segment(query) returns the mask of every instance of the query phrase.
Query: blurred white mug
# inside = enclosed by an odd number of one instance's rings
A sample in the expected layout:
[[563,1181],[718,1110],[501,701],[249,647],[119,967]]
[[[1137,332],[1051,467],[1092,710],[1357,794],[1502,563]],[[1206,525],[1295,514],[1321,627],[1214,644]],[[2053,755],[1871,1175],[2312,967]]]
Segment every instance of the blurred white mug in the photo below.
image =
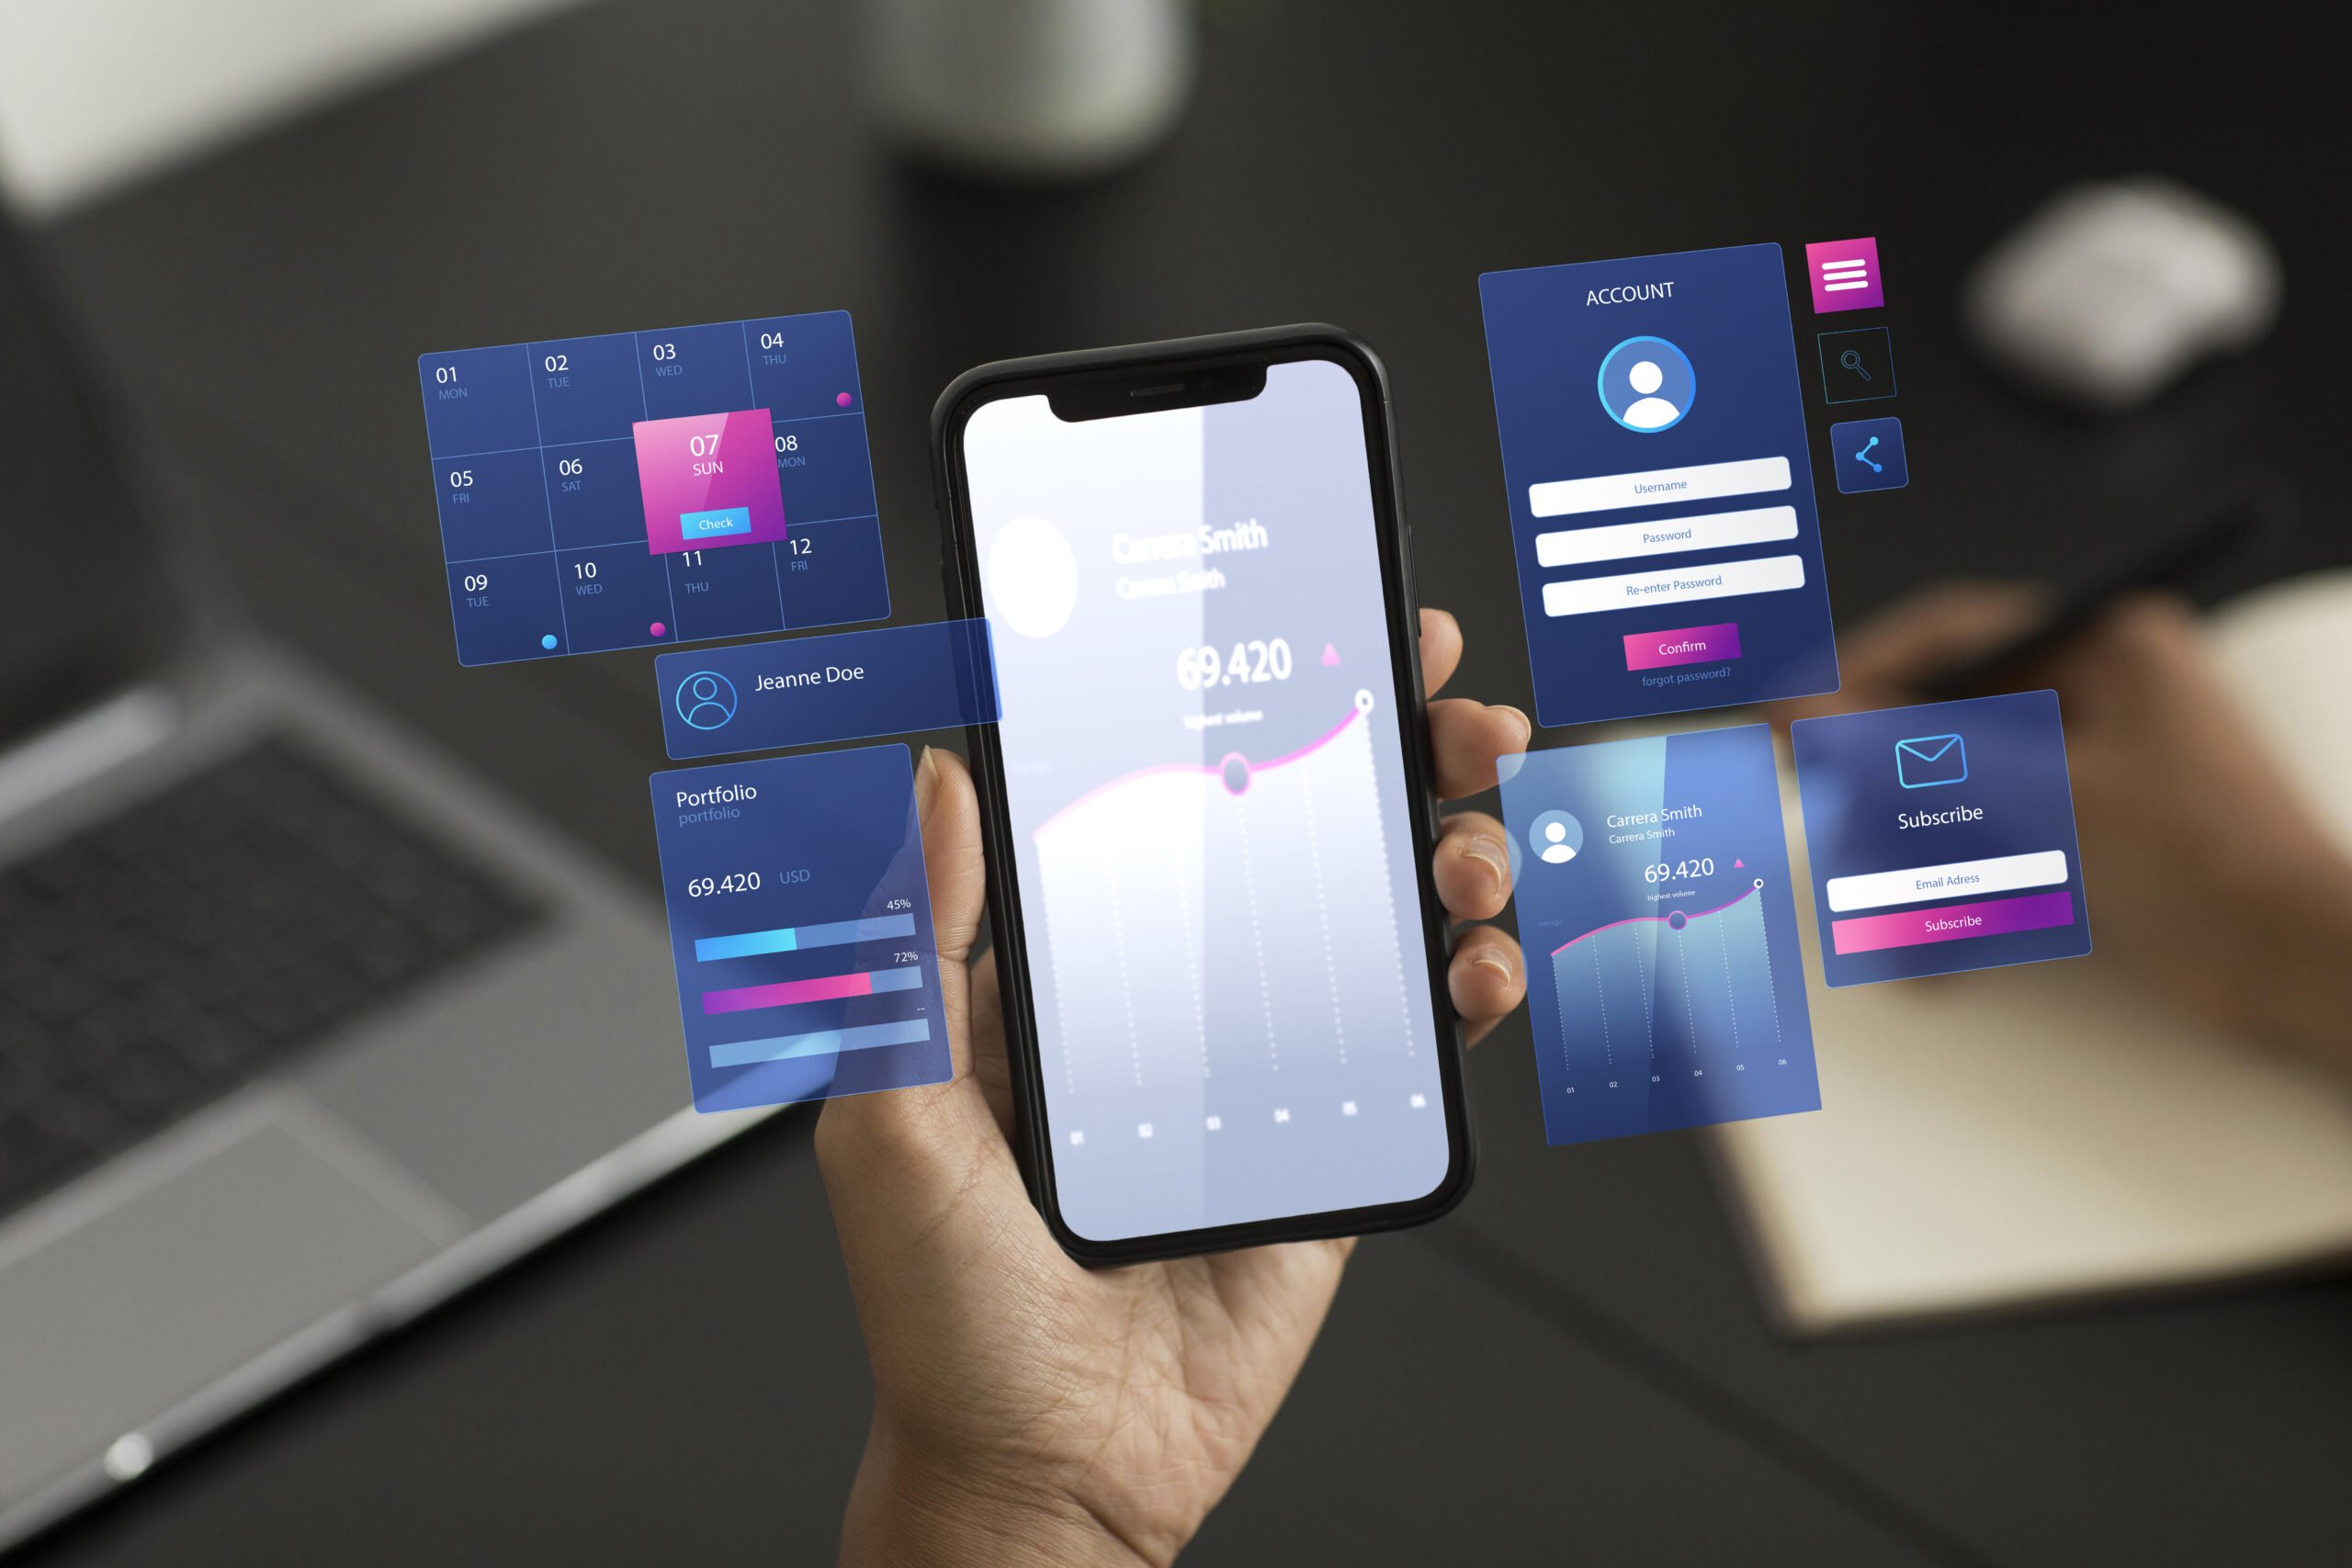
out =
[[1115,167],[1148,152],[1173,128],[1188,99],[1196,63],[1193,23],[1188,0],[867,0],[868,92],[885,130],[910,150],[963,170],[1007,178],[1043,181],[1080,178]]

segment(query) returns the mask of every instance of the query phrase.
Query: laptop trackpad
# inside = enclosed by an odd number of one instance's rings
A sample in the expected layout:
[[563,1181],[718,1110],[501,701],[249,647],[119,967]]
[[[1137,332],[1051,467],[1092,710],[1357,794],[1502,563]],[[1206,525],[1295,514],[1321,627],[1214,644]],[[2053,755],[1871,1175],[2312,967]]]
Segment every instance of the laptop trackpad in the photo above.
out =
[[232,1123],[187,1129],[190,1155],[121,1174],[145,1182],[68,1229],[28,1212],[26,1231],[0,1239],[0,1506],[101,1453],[107,1445],[435,1252],[448,1232],[428,1199],[372,1161],[314,1111],[264,1102]]

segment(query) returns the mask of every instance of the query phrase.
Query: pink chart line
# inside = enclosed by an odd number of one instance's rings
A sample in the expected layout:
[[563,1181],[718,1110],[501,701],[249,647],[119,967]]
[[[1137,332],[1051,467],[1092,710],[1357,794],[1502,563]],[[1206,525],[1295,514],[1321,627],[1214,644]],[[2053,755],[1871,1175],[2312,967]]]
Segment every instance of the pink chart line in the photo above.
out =
[[1578,942],[1617,927],[1647,921],[1656,922],[1668,922],[1674,913],[1686,913],[1686,922],[1721,912],[1733,907],[1758,891],[1756,887],[1750,886],[1724,904],[1708,909],[1693,912],[1671,911],[1668,914],[1630,917],[1579,934],[1552,951],[1554,956]]
[[[1217,777],[1222,772],[1222,764],[1166,763],[1150,766],[1119,776],[1086,792],[1051,815],[1033,831],[1033,839],[1093,798],[1146,777],[1172,773],[1187,773]],[[1351,704],[1345,716],[1326,734],[1295,750],[1263,762],[1250,763],[1251,775],[1300,761],[1335,739],[1361,716],[1361,711]]]

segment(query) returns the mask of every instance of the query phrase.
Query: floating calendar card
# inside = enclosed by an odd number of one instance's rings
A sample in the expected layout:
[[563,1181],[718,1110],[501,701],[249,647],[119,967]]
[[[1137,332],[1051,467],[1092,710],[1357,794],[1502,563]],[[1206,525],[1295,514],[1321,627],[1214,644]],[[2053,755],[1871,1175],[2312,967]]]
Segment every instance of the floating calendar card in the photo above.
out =
[[887,618],[889,599],[850,317],[834,311],[423,355],[418,362],[458,657],[468,666],[760,634]]

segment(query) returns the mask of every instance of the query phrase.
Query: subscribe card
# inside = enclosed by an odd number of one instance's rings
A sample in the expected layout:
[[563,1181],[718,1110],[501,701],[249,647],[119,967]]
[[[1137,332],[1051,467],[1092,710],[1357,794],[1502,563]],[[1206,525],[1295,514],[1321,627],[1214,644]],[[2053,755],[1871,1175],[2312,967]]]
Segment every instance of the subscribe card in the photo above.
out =
[[903,744],[661,772],[650,783],[691,1084],[696,1108],[707,1111],[785,1103],[944,1081],[950,1076],[924,861],[913,800],[911,758]]
[[1503,759],[1501,793],[1516,871],[1515,894],[1547,1139],[1556,1145],[1819,1109],[1820,1103],[1770,728],[1758,725],[1546,750]]
[[1791,728],[1828,985],[1845,986],[2085,955],[2091,944],[2057,694],[2041,691],[1801,720]]

